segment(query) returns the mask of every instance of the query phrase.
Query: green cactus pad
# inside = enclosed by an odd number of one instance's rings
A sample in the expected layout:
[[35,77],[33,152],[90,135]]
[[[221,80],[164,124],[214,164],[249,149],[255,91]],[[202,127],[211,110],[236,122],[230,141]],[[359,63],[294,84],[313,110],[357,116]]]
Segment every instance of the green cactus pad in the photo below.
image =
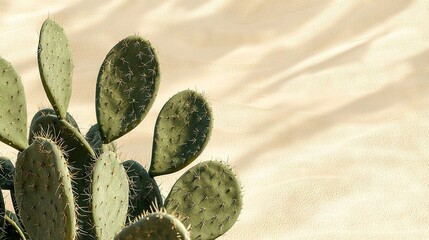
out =
[[28,146],[26,138],[27,138],[27,114],[24,90],[21,79],[9,62],[0,57],[0,131],[0,141],[1,141],[11,146],[20,151],[24,150]]
[[171,215],[164,212],[157,212],[153,213],[142,216],[140,220],[128,226],[121,231],[115,238],[115,240],[182,240],[189,240],[190,238],[189,233],[186,228],[179,219]]
[[75,207],[71,182],[71,178],[66,161],[63,156],[64,150],[53,141],[49,139],[41,138],[36,138],[32,144],[24,151],[19,154],[16,164],[15,176],[14,176],[17,201],[20,212],[21,219],[24,224],[31,239],[35,240],[40,239],[74,239],[76,235],[76,224]]
[[[31,127],[38,118],[41,117],[48,115],[50,115],[57,116],[55,110],[50,108],[46,108],[39,110],[33,117],[30,126],[30,130],[31,128]],[[79,126],[78,125],[74,118],[67,112],[66,115],[66,121],[80,132]],[[30,134],[32,134],[31,131]]]
[[62,27],[52,20],[48,18],[43,24],[40,33],[38,51],[38,58],[39,70],[43,85],[48,98],[58,115],[62,119],[66,119],[66,115],[71,95],[72,87],[71,83],[72,79],[73,65],[69,43]]
[[103,142],[108,143],[122,136],[133,129],[141,122],[148,112],[153,103],[158,90],[159,80],[160,77],[158,60],[154,50],[151,46],[149,42],[138,36],[129,36],[118,43],[110,50],[101,66],[98,78],[96,90],[96,111],[97,119],[101,131]]
[[[4,199],[3,194],[0,188],[0,199],[1,197],[0,202],[0,227],[4,226],[5,218],[6,209]],[[0,239],[2,239],[1,237]]]
[[191,224],[192,234],[192,239],[214,239],[223,234],[230,229],[237,219],[241,211],[242,203],[241,189],[238,181],[235,175],[229,166],[224,163],[215,161],[201,162],[190,169],[177,180],[166,199],[164,205],[168,212],[175,212],[184,217],[183,224]]
[[88,213],[91,207],[87,194],[91,184],[87,181],[88,169],[91,169],[93,162],[96,157],[94,152],[89,144],[81,133],[67,121],[58,118],[56,115],[49,114],[47,115],[42,115],[32,120],[31,128],[29,139],[30,144],[38,136],[42,136],[59,141],[63,142],[64,148],[68,155],[67,161],[71,168],[71,172],[74,177],[73,182],[72,182],[76,197],[76,203],[78,207],[78,214],[77,216],[79,225],[81,226],[80,231],[84,232],[87,236],[92,234],[93,227],[90,221],[90,217]]
[[4,238],[2,239],[9,240],[26,240],[26,238],[23,232],[24,232],[21,225],[20,224],[17,217],[14,213],[7,210],[6,209],[5,222],[3,229]]
[[129,186],[127,176],[123,167],[119,164],[116,153],[112,152],[104,152],[97,160],[94,164],[92,172],[92,181],[91,185],[92,199],[92,220],[95,228],[96,239],[112,239],[123,227],[127,217]]
[[14,184],[13,179],[15,168],[11,160],[5,157],[0,157],[0,188],[3,190],[10,190],[14,188]]
[[95,154],[98,156],[102,154],[103,152],[108,151],[116,152],[117,148],[116,144],[114,141],[110,143],[106,144],[104,144],[101,138],[101,136],[100,129],[98,124],[94,124],[88,131],[85,137],[94,150]]
[[123,166],[127,173],[130,185],[129,199],[128,214],[127,223],[132,222],[144,212],[149,211],[155,206],[162,206],[162,197],[160,191],[156,182],[147,172],[141,164],[133,160],[128,160],[123,162]]
[[210,107],[202,95],[192,90],[185,90],[174,95],[163,107],[157,119],[154,136],[152,158],[149,174],[155,176],[166,174],[178,171],[188,165],[199,156],[207,144],[211,134],[212,124],[212,116]]
[[[95,154],[91,147],[83,135],[79,132],[78,128],[71,125],[68,121],[60,119],[56,116],[51,114],[47,115],[41,116],[36,119],[33,119],[32,123],[30,127],[29,143],[31,144],[37,136],[42,136],[63,141],[66,148],[66,151],[70,150],[72,152],[68,152],[69,156],[69,163],[73,166],[71,167],[80,168],[84,167],[86,163],[76,165],[74,161],[81,162],[82,156],[86,156],[95,157]],[[78,156],[73,156],[76,154]]]

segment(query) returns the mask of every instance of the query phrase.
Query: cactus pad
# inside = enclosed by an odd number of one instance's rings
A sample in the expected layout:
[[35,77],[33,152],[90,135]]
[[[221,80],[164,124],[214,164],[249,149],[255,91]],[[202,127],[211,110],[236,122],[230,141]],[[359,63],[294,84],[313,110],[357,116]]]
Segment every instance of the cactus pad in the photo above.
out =
[[48,98],[58,115],[62,119],[66,119],[66,114],[71,94],[72,87],[71,84],[72,79],[73,65],[69,43],[62,27],[52,20],[48,18],[43,24],[40,33],[38,51],[38,58],[39,70],[43,85]]
[[[34,125],[34,124],[40,116],[41,117],[48,115],[57,116],[57,115],[54,109],[49,108],[45,108],[40,110],[33,116],[30,126]],[[73,117],[67,111],[66,116],[66,121],[80,132],[80,130],[77,123]],[[30,134],[32,134],[31,131]]]
[[15,168],[10,159],[4,157],[0,157],[0,186],[1,190],[10,190],[14,188],[13,175],[14,177]]
[[115,238],[115,240],[148,240],[146,239],[155,240],[190,240],[189,233],[184,225],[180,221],[180,220],[173,216],[164,212],[156,212],[154,213],[146,214],[142,216],[140,220],[128,226],[121,231]]
[[151,167],[149,172],[151,176],[156,176],[175,172],[185,167],[198,157],[207,144],[211,134],[212,124],[212,117],[211,110],[203,96],[195,91],[189,90],[185,90],[174,95],[163,107],[157,119],[153,143],[153,147]]
[[128,195],[129,188],[127,176],[123,168],[119,163],[115,152],[104,152],[97,160],[94,164],[92,175],[91,191],[92,193],[92,220],[95,227],[96,239],[112,239],[121,230],[125,223],[127,215],[128,203]]
[[1,141],[21,151],[25,149],[28,145],[26,140],[27,136],[27,114],[24,90],[21,79],[9,62],[0,57],[0,99],[1,103],[0,108],[0,141]]
[[226,232],[234,224],[240,213],[242,205],[241,189],[238,181],[235,175],[229,166],[224,163],[215,161],[210,161],[197,164],[180,177],[174,185],[165,201],[165,207],[168,212],[176,212],[186,219],[182,223],[191,225],[192,233],[192,239],[214,239]]
[[9,240],[26,240],[26,238],[23,232],[22,226],[20,224],[17,217],[14,213],[7,210],[6,209],[5,221],[2,234],[4,235],[2,239]]
[[110,143],[106,144],[104,144],[101,138],[101,136],[100,129],[98,124],[94,124],[88,131],[85,137],[90,145],[91,145],[94,151],[97,156],[101,155],[103,152],[108,151],[116,152],[117,149],[116,144],[114,141]]
[[24,224],[31,239],[35,240],[40,239],[74,239],[76,235],[76,225],[75,208],[70,175],[66,161],[63,154],[63,150],[51,140],[37,137],[34,141],[26,150],[19,154],[16,164],[15,177],[15,188],[18,206],[21,215],[21,219]]
[[154,101],[158,88],[160,74],[158,60],[152,47],[149,42],[138,36],[131,36],[124,39],[114,46],[107,55],[101,67],[99,72],[96,90],[96,110],[97,120],[100,127],[102,138],[104,143],[108,143],[122,136],[133,129],[143,120]]
[[127,173],[130,185],[129,200],[128,213],[128,217],[127,222],[133,222],[143,212],[150,211],[154,206],[162,206],[162,197],[160,191],[156,182],[147,172],[141,164],[133,160],[128,160],[123,162],[123,166]]

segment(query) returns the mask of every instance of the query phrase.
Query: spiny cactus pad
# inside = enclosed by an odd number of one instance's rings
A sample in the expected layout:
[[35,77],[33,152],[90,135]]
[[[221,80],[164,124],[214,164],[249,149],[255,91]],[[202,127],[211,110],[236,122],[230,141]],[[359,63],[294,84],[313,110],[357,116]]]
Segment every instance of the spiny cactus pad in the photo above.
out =
[[141,164],[133,160],[128,160],[123,162],[123,166],[127,173],[130,185],[128,215],[127,223],[132,222],[144,212],[150,211],[154,206],[162,206],[162,197],[160,191],[156,182],[147,172]]
[[17,217],[14,213],[7,210],[6,209],[5,221],[2,234],[3,234],[3,238],[1,239],[10,240],[26,240],[26,238],[23,232],[22,227],[19,222]]
[[[6,209],[4,200],[2,191],[0,189],[0,199],[1,197],[0,202],[0,227],[3,226],[4,226],[5,218]],[[0,237],[2,233],[0,231]],[[4,239],[2,238],[0,238],[0,239]]]
[[97,156],[101,155],[103,152],[108,151],[116,152],[117,149],[116,144],[114,141],[107,144],[104,144],[101,137],[100,129],[98,124],[94,124],[88,131],[85,136],[88,142],[92,147],[94,151]]
[[174,95],[163,107],[157,119],[153,143],[152,159],[149,173],[152,176],[156,176],[175,172],[185,167],[198,157],[207,144],[211,134],[212,124],[212,116],[210,107],[202,95],[192,90],[185,90]]
[[38,51],[38,60],[40,76],[46,93],[53,107],[61,119],[66,119],[66,115],[69,102],[71,96],[73,64],[68,40],[61,26],[49,18],[43,23],[40,33]]
[[14,188],[13,177],[15,170],[15,168],[10,159],[9,159],[5,157],[0,157],[0,186],[1,190],[10,190]]
[[43,136],[48,138],[61,140],[64,146],[64,150],[68,153],[67,161],[70,167],[71,172],[74,178],[72,183],[76,198],[76,203],[78,207],[78,214],[77,216],[79,225],[81,226],[80,231],[85,233],[87,235],[92,233],[93,227],[90,220],[91,218],[88,213],[91,208],[87,193],[90,188],[89,176],[88,172],[92,167],[93,162],[96,157],[94,151],[84,137],[77,128],[71,125],[68,121],[60,119],[55,115],[49,114],[45,115],[43,114],[38,117],[34,117],[30,129],[30,133],[29,142],[31,143],[38,136]]
[[27,114],[24,90],[21,79],[9,62],[0,57],[0,102],[1,100],[0,109],[0,141],[1,141],[21,151],[25,149],[28,146],[27,141]]
[[100,127],[102,136],[104,142],[108,143],[120,137],[135,128],[143,119],[152,105],[158,90],[159,78],[160,77],[158,60],[152,47],[149,42],[138,36],[131,36],[124,39],[114,46],[107,55],[100,69],[98,77],[96,92],[96,111],[98,123]]
[[16,164],[15,177],[15,187],[18,206],[20,210],[21,219],[24,224],[31,239],[35,240],[40,239],[46,240],[47,239],[74,239],[76,235],[76,224],[75,207],[71,183],[71,178],[66,161],[64,158],[63,151],[54,141],[43,138],[36,138],[34,141],[26,150],[19,154]]
[[121,230],[125,223],[127,215],[129,187],[127,176],[123,167],[119,164],[117,156],[115,152],[104,152],[97,160],[94,164],[92,174],[92,183],[91,187],[92,197],[92,218],[95,229],[97,239],[112,239]]
[[226,232],[236,221],[241,211],[242,203],[241,189],[238,180],[230,167],[224,163],[216,161],[210,161],[197,164],[180,177],[174,185],[171,190],[165,201],[165,207],[168,212],[175,212],[184,217],[183,223],[191,226],[192,233],[191,238],[199,240],[214,239]]
[[184,225],[174,216],[164,212],[157,212],[153,213],[142,216],[140,220],[128,226],[121,231],[115,238],[115,240],[182,240],[189,240],[190,238],[189,233]]
[[[30,124],[30,128],[39,117],[42,117],[48,115],[57,116],[57,115],[54,109],[48,108],[43,108],[45,109],[41,109],[34,115]],[[79,126],[78,125],[75,119],[67,112],[66,115],[66,121],[80,132]],[[32,134],[31,131],[30,134]]]

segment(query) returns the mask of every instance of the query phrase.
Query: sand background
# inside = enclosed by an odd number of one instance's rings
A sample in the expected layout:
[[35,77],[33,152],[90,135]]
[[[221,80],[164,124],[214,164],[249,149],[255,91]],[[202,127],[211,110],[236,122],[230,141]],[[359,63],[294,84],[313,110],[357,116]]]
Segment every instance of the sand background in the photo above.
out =
[[[48,15],[63,26],[70,40],[75,65],[73,93],[69,109],[84,132],[96,121],[94,103],[96,78],[102,61],[111,47],[124,37],[137,33],[150,40],[157,50],[161,63],[162,81],[156,102],[144,122],[119,141],[123,159],[134,159],[146,164],[150,163],[152,137],[155,120],[164,102],[176,92],[189,88],[204,92],[212,105],[215,118],[212,140],[197,161],[220,159],[227,161],[234,167],[244,186],[244,208],[238,222],[222,239],[429,239],[429,1],[392,0],[342,1],[263,0],[241,1],[216,0],[206,1],[148,1],[100,1],[12,1],[0,0],[0,55],[12,63],[22,77],[25,86],[29,121],[38,108],[49,106],[38,74],[36,54],[39,28]],[[165,195],[182,172],[158,179]],[[2,144],[0,154],[16,159],[16,151]]]

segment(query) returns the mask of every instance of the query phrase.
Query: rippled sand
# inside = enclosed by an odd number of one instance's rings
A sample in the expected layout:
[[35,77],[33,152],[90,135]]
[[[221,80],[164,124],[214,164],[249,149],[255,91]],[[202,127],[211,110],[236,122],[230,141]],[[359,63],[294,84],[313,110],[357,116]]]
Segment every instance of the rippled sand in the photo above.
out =
[[[29,121],[38,108],[49,106],[39,79],[36,56],[39,28],[48,15],[64,26],[70,40],[75,65],[73,93],[69,110],[85,132],[96,121],[94,105],[95,83],[99,67],[105,55],[116,42],[129,35],[137,33],[150,40],[157,50],[161,62],[162,80],[158,97],[149,115],[139,127],[120,140],[122,159],[134,159],[149,165],[154,121],[164,102],[176,92],[189,88],[205,92],[213,107],[215,122],[211,141],[198,161],[217,159],[228,160],[234,167],[244,186],[244,208],[237,224],[222,239],[324,239],[370,240],[429,239],[429,233],[429,4],[427,0],[371,1],[303,1],[299,0],[243,1],[178,1],[50,1],[35,3],[0,0],[0,56],[12,62],[24,81],[28,105]],[[158,178],[165,196],[179,174]],[[0,154],[15,158],[16,152],[2,144]]]

